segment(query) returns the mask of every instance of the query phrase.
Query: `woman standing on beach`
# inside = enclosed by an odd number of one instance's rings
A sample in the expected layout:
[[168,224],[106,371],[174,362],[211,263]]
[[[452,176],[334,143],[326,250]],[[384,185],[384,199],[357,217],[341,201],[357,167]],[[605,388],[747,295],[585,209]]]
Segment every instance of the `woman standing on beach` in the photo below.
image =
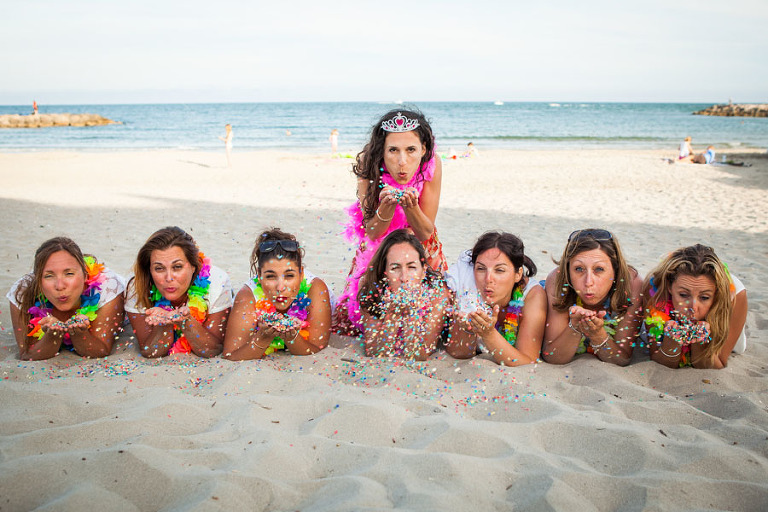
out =
[[473,357],[481,351],[489,352],[495,361],[506,366],[517,366],[538,361],[546,322],[547,300],[545,292],[538,282],[532,279],[537,270],[532,260],[524,254],[524,244],[516,235],[500,232],[487,232],[478,239],[473,248],[460,256],[458,262],[449,269],[447,279],[448,285],[456,294],[456,312],[450,338],[446,343],[446,351],[453,357],[463,359]]
[[746,348],[746,338],[744,330],[748,306],[746,291],[740,280],[728,272],[727,266],[721,262],[712,248],[697,244],[679,249],[669,254],[646,279],[644,290],[646,317],[643,324],[643,334],[648,344],[652,360],[671,368],[688,366],[718,369],[724,368],[732,351],[742,353]]
[[434,137],[429,123],[421,113],[407,110],[393,110],[384,115],[372,128],[370,140],[358,155],[352,171],[358,178],[357,201],[346,210],[349,217],[345,233],[346,239],[358,246],[345,290],[340,297],[334,328],[341,334],[354,335],[359,333],[361,317],[360,306],[357,301],[359,281],[368,268],[369,263],[384,237],[398,229],[406,229],[419,240],[426,252],[426,263],[434,270],[447,271],[447,265],[436,230],[435,221],[439,204],[442,174],[441,160],[435,157]]
[[545,288],[548,299],[547,324],[545,329],[542,356],[547,363],[564,364],[570,362],[574,356],[586,352],[595,354],[602,361],[620,365],[629,365],[633,347],[637,339],[641,315],[640,292],[642,288],[642,280],[635,269],[627,265],[618,241],[609,231],[602,229],[582,229],[571,233],[557,268],[547,276]]
[[251,274],[257,276],[245,284],[237,295],[227,328],[224,344],[223,358],[235,360],[258,359],[280,349],[285,349],[294,355],[307,355],[316,353],[328,345],[330,334],[332,305],[329,290],[325,283],[305,270],[302,264],[303,251],[294,236],[277,229],[271,229],[262,233],[258,238],[251,255]]
[[44,242],[36,251],[32,273],[25,275],[14,284],[8,294],[13,330],[19,349],[19,358],[27,360],[43,360],[55,356],[63,346],[85,357],[105,357],[111,353],[113,342],[122,324],[124,316],[123,299],[126,280],[101,264],[92,256],[83,254],[77,244],[67,237],[57,237]]
[[225,137],[219,137],[219,139],[225,142],[225,147],[227,162],[227,167],[231,168],[231,153],[233,145],[233,134],[231,124],[225,124]]
[[198,248],[193,238],[179,227],[166,227],[152,234],[139,251],[134,266],[134,276],[128,284],[125,308],[139,344],[139,351],[143,356],[152,358],[181,353],[193,353],[201,357],[213,357],[221,353],[227,319],[233,300],[233,295],[228,275],[220,268],[212,266],[209,259]]
[[370,262],[368,269],[360,281],[358,300],[362,310],[364,329],[363,333],[366,356],[398,356],[408,359],[424,360],[435,351],[440,335],[447,323],[452,300],[451,294],[441,275],[427,264],[427,254],[421,241],[405,229],[399,229],[389,234],[379,245]]

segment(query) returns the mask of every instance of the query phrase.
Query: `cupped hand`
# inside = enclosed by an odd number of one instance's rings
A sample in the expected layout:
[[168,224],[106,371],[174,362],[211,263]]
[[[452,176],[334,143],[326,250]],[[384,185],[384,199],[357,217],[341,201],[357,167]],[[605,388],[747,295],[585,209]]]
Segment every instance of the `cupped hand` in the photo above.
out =
[[419,203],[419,195],[416,189],[412,187],[409,187],[404,190],[399,202],[403,207],[405,209],[409,209],[417,207]]
[[500,310],[499,305],[494,305],[491,314],[484,308],[479,308],[475,311],[468,314],[468,319],[472,329],[478,335],[484,338],[493,332],[498,314]]

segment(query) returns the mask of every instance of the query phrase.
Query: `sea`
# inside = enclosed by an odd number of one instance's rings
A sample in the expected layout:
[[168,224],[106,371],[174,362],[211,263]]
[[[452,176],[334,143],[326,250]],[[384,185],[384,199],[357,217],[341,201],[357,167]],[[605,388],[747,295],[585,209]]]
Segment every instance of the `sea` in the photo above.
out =
[[[692,136],[694,148],[711,144],[719,149],[768,148],[768,118],[745,118],[697,116],[692,113],[711,105],[695,103],[652,103],[498,102],[450,102],[392,103],[370,102],[139,104],[71,105],[40,105],[39,113],[95,113],[121,123],[97,127],[62,127],[31,129],[0,129],[0,151],[35,151],[58,150],[99,151],[165,149],[190,150],[215,150],[223,148],[224,124],[232,123],[234,151],[269,149],[313,152],[330,150],[329,136],[332,129],[339,129],[339,151],[356,153],[363,147],[373,124],[381,115],[392,109],[418,108],[428,117],[435,133],[439,152],[446,152],[453,148],[459,153],[470,141],[480,148],[542,149],[627,148],[675,150],[685,136]],[[32,105],[0,107],[0,114],[30,114]]]

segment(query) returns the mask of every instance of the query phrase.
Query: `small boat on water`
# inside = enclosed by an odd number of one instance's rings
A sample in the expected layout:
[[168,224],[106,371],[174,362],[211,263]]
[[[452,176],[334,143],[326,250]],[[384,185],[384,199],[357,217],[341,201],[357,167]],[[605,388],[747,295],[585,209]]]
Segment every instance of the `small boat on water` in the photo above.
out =
[[494,105],[500,106],[505,104],[504,103],[503,101],[498,101],[498,100],[494,102]]

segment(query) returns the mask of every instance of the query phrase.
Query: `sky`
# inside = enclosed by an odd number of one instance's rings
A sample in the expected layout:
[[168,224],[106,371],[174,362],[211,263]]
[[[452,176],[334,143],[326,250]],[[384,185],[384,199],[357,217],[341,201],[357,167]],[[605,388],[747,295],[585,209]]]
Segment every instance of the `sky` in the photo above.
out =
[[52,104],[246,102],[301,101],[594,101],[743,103],[768,101],[768,4],[765,0],[693,1],[501,1],[337,0],[333,1],[185,0],[77,1],[46,0],[4,1],[0,11],[0,101],[1,105]]

